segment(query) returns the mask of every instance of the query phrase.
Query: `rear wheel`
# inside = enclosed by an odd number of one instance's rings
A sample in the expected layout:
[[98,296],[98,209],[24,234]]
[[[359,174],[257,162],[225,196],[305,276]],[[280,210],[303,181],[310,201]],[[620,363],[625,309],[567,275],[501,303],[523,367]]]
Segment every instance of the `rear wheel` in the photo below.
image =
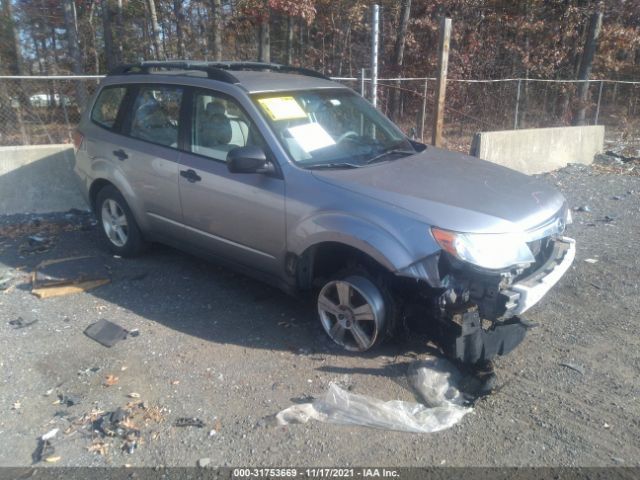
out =
[[392,318],[395,313],[395,306],[389,291],[382,282],[375,279],[363,270],[342,274],[324,284],[318,295],[317,302],[317,307],[320,320],[325,331],[334,342],[347,350],[364,352],[377,346],[384,340],[393,324]]
[[105,186],[98,194],[96,200],[96,210],[103,239],[108,248],[114,253],[123,256],[134,256],[138,254],[143,250],[144,244],[143,238],[131,211],[121,193],[114,186]]

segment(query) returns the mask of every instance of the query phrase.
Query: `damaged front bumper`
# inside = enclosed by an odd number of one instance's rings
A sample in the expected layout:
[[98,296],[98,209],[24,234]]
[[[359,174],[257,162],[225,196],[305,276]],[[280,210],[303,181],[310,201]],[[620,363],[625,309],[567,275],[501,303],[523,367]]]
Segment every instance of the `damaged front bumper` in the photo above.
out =
[[525,312],[542,299],[546,294],[560,279],[564,275],[571,265],[575,258],[575,240],[567,237],[560,237],[555,241],[552,253],[547,261],[537,270],[532,274],[512,285],[506,290],[502,292],[509,300],[506,306],[507,313],[513,315],[519,315]]
[[429,316],[436,319],[435,324],[430,322],[433,337],[447,355],[464,363],[480,363],[488,361],[498,355],[505,355],[521,343],[531,325],[519,316],[541,300],[569,269],[575,257],[575,241],[569,237],[558,236],[545,239],[545,246],[538,253],[537,262],[526,270],[499,272],[492,272],[475,269],[460,262],[454,264],[448,259],[441,263],[442,287]]

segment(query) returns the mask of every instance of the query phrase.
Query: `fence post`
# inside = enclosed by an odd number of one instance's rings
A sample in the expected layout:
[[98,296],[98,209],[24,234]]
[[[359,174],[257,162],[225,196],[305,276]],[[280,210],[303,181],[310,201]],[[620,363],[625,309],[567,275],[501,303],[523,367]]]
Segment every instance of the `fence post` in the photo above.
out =
[[360,93],[362,97],[365,97],[365,73],[366,69],[362,68],[361,70],[360,87]]
[[599,117],[601,102],[602,93],[603,89],[603,82],[601,79],[600,83],[598,97],[596,110],[594,122],[594,125],[597,125]]
[[442,142],[442,135],[444,120],[444,115],[446,86],[451,28],[451,19],[443,17],[440,29],[439,59],[438,62],[438,76],[436,88],[434,124],[433,125],[432,144],[435,146],[441,146]]
[[426,115],[427,92],[428,88],[428,79],[425,78],[422,107],[420,114],[418,118],[418,136],[421,142],[424,142],[424,134]]
[[521,92],[521,79],[518,79],[517,89],[516,102],[515,109],[514,126],[514,130],[518,130],[519,105]]
[[371,39],[372,43],[371,52],[371,102],[375,108],[377,106],[377,88],[378,66],[378,57],[379,35],[379,5],[375,4],[372,7],[372,35]]

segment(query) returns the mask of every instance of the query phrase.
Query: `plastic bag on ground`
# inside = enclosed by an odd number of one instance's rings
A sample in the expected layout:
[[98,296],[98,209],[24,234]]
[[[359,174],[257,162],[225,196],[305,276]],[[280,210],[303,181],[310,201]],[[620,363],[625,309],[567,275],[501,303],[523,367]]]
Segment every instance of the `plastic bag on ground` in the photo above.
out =
[[430,357],[425,360],[412,363],[409,367],[408,374],[409,382],[424,403],[407,402],[399,400],[383,401],[375,398],[346,391],[334,383],[330,383],[328,390],[324,396],[309,403],[294,405],[278,413],[275,418],[280,426],[295,423],[305,423],[310,420],[347,425],[357,425],[390,430],[421,433],[437,432],[452,427],[473,409],[464,405],[464,398],[455,386],[461,377],[455,366],[443,358]]

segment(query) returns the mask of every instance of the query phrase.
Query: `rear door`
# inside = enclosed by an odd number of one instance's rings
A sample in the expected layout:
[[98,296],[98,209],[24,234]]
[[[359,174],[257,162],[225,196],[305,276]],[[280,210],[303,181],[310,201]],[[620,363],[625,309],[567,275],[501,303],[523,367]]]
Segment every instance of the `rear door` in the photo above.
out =
[[285,222],[284,181],[279,174],[234,174],[229,172],[226,163],[227,154],[232,149],[249,145],[257,145],[264,149],[267,157],[273,159],[262,136],[248,115],[235,99],[219,92],[206,89],[194,89],[189,92],[186,132],[187,141],[186,152],[182,154],[179,180],[183,219],[192,241],[218,255],[264,272],[278,275],[282,268],[285,249]]
[[179,153],[178,148],[182,102],[184,91],[183,86],[140,84],[134,87],[129,97],[131,106],[123,121],[122,132],[126,139],[111,151],[113,158],[117,161],[133,192],[151,230],[157,234],[173,236],[181,235],[179,225],[182,220],[178,182],[178,167]]

